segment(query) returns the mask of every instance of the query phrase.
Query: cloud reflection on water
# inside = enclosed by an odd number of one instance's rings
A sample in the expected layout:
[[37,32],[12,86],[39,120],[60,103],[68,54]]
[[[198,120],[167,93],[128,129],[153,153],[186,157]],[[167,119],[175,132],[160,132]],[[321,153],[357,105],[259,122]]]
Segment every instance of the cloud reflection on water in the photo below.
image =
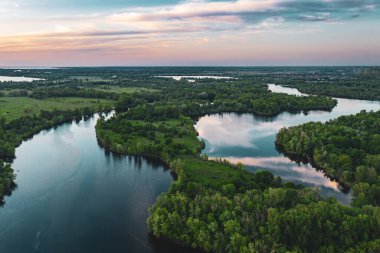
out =
[[[217,114],[205,116],[200,119],[195,126],[200,138],[204,139],[206,143],[206,147],[203,152],[208,153],[209,157],[214,158],[219,157],[227,159],[234,163],[240,162],[246,165],[248,170],[253,171],[260,169],[267,169],[277,176],[281,176],[286,181],[292,181],[309,186],[319,187],[323,196],[333,196],[345,203],[349,202],[349,196],[344,194],[339,191],[339,185],[324,176],[322,172],[316,170],[309,165],[298,164],[276,151],[274,142],[276,134],[281,128],[299,125],[311,121],[319,121],[324,122],[338,117],[344,115],[354,114],[364,110],[380,110],[380,102],[348,99],[338,99],[338,104],[331,112],[319,111],[314,111],[306,113],[293,114],[286,112],[280,114],[274,117],[260,117],[249,114],[241,114],[231,113]],[[298,90],[277,85],[269,85],[268,87],[273,92],[284,92],[297,95],[303,95]]]
[[277,157],[242,157],[223,157],[221,158],[226,159],[233,163],[237,163],[240,162],[247,166],[256,168],[256,170],[261,168],[270,171],[275,174],[282,177],[286,181],[301,181],[309,185],[312,185],[316,187],[323,186],[334,190],[335,191],[339,191],[339,186],[337,182],[332,181],[324,176],[323,172],[315,170],[311,165],[298,164],[293,162],[290,163],[288,158],[279,156]]

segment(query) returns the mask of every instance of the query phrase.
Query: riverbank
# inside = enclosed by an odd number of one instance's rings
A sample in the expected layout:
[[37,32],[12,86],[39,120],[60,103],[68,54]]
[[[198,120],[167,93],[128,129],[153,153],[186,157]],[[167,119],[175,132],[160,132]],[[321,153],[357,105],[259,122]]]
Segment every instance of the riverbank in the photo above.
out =
[[276,143],[281,146],[285,154],[293,154],[303,159],[307,159],[317,168],[323,170],[326,175],[336,180],[341,184],[353,189],[353,205],[357,206],[372,205],[376,206],[380,204],[378,197],[380,193],[380,183],[378,179],[380,150],[379,145],[378,128],[380,111],[376,112],[367,112],[363,111],[355,115],[343,116],[325,123],[315,123],[313,122],[294,127],[282,129],[278,134],[276,139]]
[[170,167],[180,180],[187,178],[191,178],[196,182],[202,182],[206,185],[217,187],[239,180],[239,174],[247,176],[251,173],[242,170],[240,166],[233,165],[223,161],[218,162],[214,161],[208,161],[207,157],[200,157],[199,155],[205,144],[197,138],[198,134],[194,128],[194,123],[190,118],[182,116],[178,119],[173,119],[145,122],[147,121],[121,119],[123,116],[111,118],[107,121],[100,119],[96,126],[96,131],[99,142],[107,149],[120,154],[137,155],[158,158]]
[[[38,117],[37,115],[29,116],[23,116],[11,121],[7,122],[3,120],[0,125],[0,133],[2,133],[0,140],[0,162],[6,161],[7,163],[11,163],[15,157],[15,150],[22,142],[30,138],[41,131],[47,129],[57,126],[69,121],[82,119],[82,117],[88,117],[94,114],[98,109],[86,107],[74,110],[63,110],[41,111]],[[9,195],[16,186],[14,182],[15,175],[11,166],[8,164],[0,168],[0,202],[2,203],[5,195]]]

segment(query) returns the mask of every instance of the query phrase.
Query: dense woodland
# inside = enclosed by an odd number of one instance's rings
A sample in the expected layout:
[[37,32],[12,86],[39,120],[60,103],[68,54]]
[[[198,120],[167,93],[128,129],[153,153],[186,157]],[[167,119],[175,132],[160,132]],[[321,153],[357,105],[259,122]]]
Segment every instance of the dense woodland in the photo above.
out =
[[[379,174],[376,154],[368,153],[368,149],[362,147],[361,138],[367,137],[374,150],[380,146],[376,142],[370,142],[376,133],[375,123],[367,123],[371,130],[363,131],[358,127],[351,130],[343,126],[334,132],[338,138],[347,133],[346,139],[327,143],[331,156],[345,154],[343,163],[348,156],[352,166],[347,170],[339,172],[341,165],[331,167],[331,177],[350,179],[341,182],[353,187],[355,198],[351,207],[345,206],[333,199],[321,199],[317,190],[290,183],[283,183],[279,177],[274,177],[270,172],[262,171],[254,174],[247,172],[241,164],[234,165],[224,160],[209,160],[207,155],[199,155],[204,143],[197,138],[197,134],[193,126],[196,119],[204,114],[230,112],[246,112],[266,116],[276,115],[284,111],[295,112],[314,110],[331,110],[336,104],[336,100],[322,96],[298,97],[268,92],[266,83],[284,84],[292,86],[308,83],[319,84],[318,80],[338,85],[347,78],[356,82],[354,77],[364,71],[348,68],[324,68],[318,69],[300,68],[90,68],[68,68],[45,70],[22,70],[22,72],[0,69],[0,75],[25,75],[47,80],[28,83],[18,83],[8,82],[0,83],[0,95],[7,98],[17,97],[42,100],[53,98],[75,97],[105,99],[112,101],[117,112],[109,121],[102,118],[97,122],[96,131],[99,143],[114,152],[157,157],[170,166],[177,180],[173,182],[168,192],[161,195],[150,211],[148,227],[155,236],[194,248],[212,252],[380,252],[380,210],[378,206],[378,176],[375,183],[373,176]],[[14,157],[14,150],[22,141],[39,131],[72,119],[110,108],[102,107],[88,109],[43,111],[35,115],[20,116],[17,120],[8,121],[4,116],[0,125],[0,159],[10,162]],[[223,75],[237,78],[228,80],[199,79],[190,84],[187,80],[178,81],[154,76],[156,75]],[[9,193],[13,183],[13,172],[8,163],[0,162],[0,194]],[[356,98],[371,98],[372,94],[377,92],[375,83],[368,92]],[[356,132],[353,152],[338,145],[351,145],[352,132]],[[337,97],[341,96],[336,89],[330,93],[319,93]],[[353,170],[353,164],[359,165],[365,169]],[[376,119],[376,114],[369,121]],[[314,141],[320,137],[315,135]],[[302,151],[300,155],[308,154]]]
[[366,112],[364,111],[356,115],[343,116],[323,124],[319,122],[312,122],[282,130],[277,134],[277,144],[280,145],[287,154],[299,156],[299,158],[309,160],[326,173],[330,177],[336,180],[347,187],[352,187],[354,199],[352,204],[356,206],[373,205],[380,206],[380,112]]
[[[310,189],[296,189],[287,187],[273,186],[272,182],[258,177],[258,181],[262,184],[268,183],[263,191],[253,188],[239,194],[233,184],[222,185],[218,191],[195,182],[177,182],[173,184],[169,192],[161,195],[151,210],[151,215],[148,220],[149,227],[157,237],[162,237],[187,246],[215,252],[345,252],[349,251],[358,252],[378,252],[380,247],[378,239],[380,235],[379,226],[379,207],[367,206],[361,209],[343,206],[335,200],[322,201],[318,200],[318,193]],[[363,246],[363,251],[356,251],[356,247],[361,244],[371,244],[372,251],[368,251],[369,246]],[[260,172],[255,175],[260,177]]]

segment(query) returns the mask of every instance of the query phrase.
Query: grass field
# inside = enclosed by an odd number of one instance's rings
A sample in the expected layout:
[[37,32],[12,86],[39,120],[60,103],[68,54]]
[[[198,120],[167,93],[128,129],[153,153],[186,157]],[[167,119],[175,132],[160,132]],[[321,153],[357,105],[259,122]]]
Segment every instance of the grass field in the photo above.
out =
[[229,165],[218,162],[212,160],[206,161],[193,156],[184,156],[180,158],[183,160],[185,164],[184,169],[190,181],[201,183],[202,185],[215,186],[221,186],[227,184],[234,183],[238,181],[244,181],[251,180],[254,176],[250,173],[246,171],[235,168]]
[[105,106],[106,105],[112,105],[112,101],[100,99],[78,98],[52,98],[40,100],[24,97],[0,97],[0,117],[4,118],[8,121],[27,115],[38,114],[42,110],[46,110],[59,109],[64,110],[80,108],[89,107],[98,109],[99,105]]

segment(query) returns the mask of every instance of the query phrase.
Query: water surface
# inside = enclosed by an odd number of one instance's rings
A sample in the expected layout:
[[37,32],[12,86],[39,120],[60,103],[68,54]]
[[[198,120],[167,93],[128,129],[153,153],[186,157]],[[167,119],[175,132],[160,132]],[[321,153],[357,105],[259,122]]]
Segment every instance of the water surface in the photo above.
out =
[[[294,126],[312,121],[326,121],[344,115],[357,113],[364,109],[367,110],[380,110],[380,102],[346,99],[338,99],[338,104],[331,112],[319,111],[314,111],[307,113],[292,114],[287,112],[282,113],[274,117],[260,117],[249,114],[240,114],[232,113],[216,114],[202,117],[195,126],[201,138],[205,139],[206,147],[203,152],[214,158],[218,157],[227,159],[235,163],[240,162],[246,165],[248,170],[253,172],[259,170],[268,170],[277,176],[281,176],[284,181],[291,181],[313,187],[318,187],[322,195],[335,197],[343,203],[348,204],[350,201],[350,196],[341,192],[337,183],[332,181],[324,176],[323,172],[317,171],[309,165],[301,164],[292,161],[276,150],[275,145],[275,137],[280,128]],[[276,85],[268,85],[271,91],[291,94],[296,95],[307,95],[301,93],[295,89],[283,87]]]
[[0,82],[29,82],[41,80],[45,80],[40,78],[23,77],[4,76],[0,76]]
[[48,131],[44,131],[25,142],[16,151],[16,157],[13,166],[17,174],[16,182],[18,186],[11,197],[5,197],[5,204],[0,210],[0,252],[9,253],[48,252],[92,253],[101,252],[176,252],[184,250],[171,244],[155,240],[148,235],[146,224],[149,208],[160,193],[167,191],[172,180],[170,173],[162,164],[155,161],[129,156],[118,156],[107,153],[98,146],[94,128],[97,116],[89,120],[78,123],[68,123]]
[[235,79],[231,77],[221,76],[156,76],[154,77],[165,78],[171,78],[178,81],[182,79],[185,79],[189,81],[190,82],[195,82],[196,79],[214,79],[218,80],[225,79]]

